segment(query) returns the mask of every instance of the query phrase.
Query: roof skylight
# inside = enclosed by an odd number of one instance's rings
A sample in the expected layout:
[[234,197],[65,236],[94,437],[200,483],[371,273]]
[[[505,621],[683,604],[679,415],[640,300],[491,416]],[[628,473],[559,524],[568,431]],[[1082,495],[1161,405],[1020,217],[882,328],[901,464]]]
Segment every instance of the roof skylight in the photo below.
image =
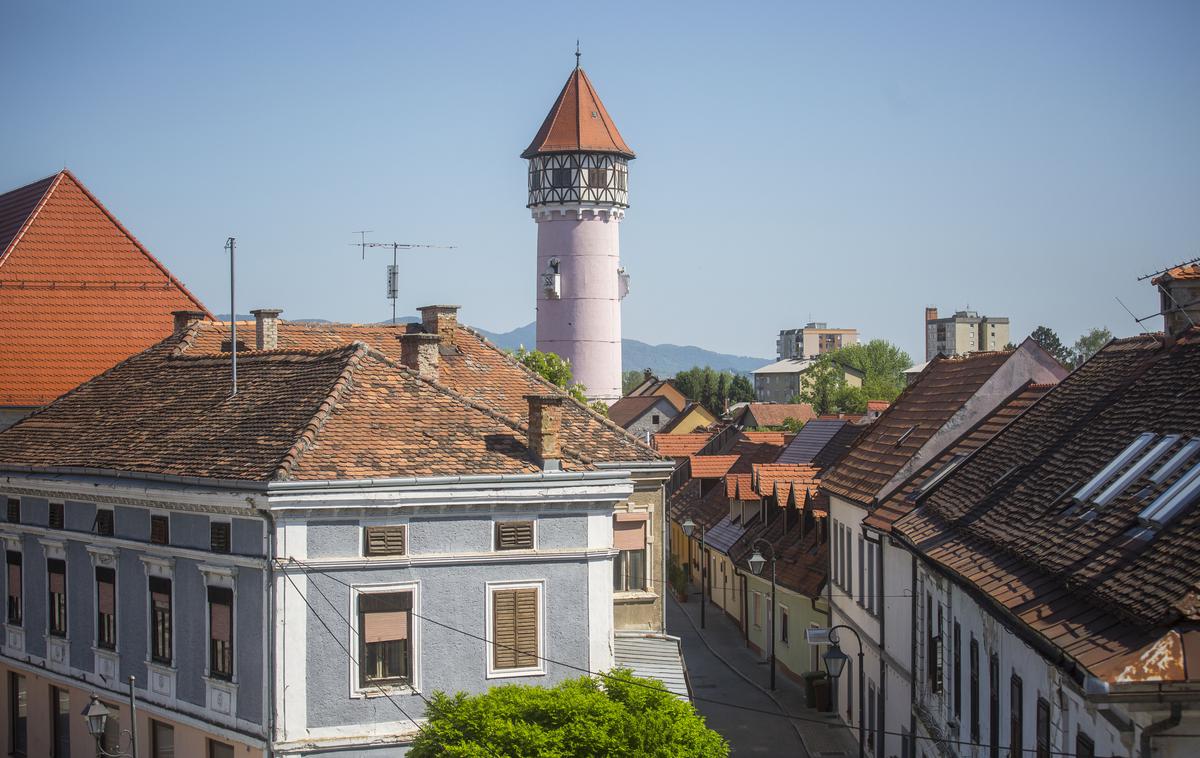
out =
[[1117,456],[1075,494],[1075,500],[1086,501],[1093,495],[1118,471],[1125,467],[1155,439],[1157,435],[1149,431],[1141,434],[1136,438]]
[[1197,463],[1145,509],[1139,514],[1138,519],[1143,525],[1157,529],[1164,528],[1200,498],[1200,463]]
[[907,428],[898,438],[893,444],[894,447],[898,447],[914,432],[917,427],[914,425]]
[[1098,507],[1107,505],[1147,471],[1171,448],[1180,440],[1181,435],[1172,434],[1166,436],[1156,444],[1132,466],[1122,474],[1097,496],[1093,500]]
[[964,454],[956,454],[935,473],[924,481],[913,495],[913,499],[917,499],[924,496],[925,494],[943,480],[958,467],[967,456]]
[[1158,469],[1151,477],[1151,481],[1156,485],[1161,484],[1166,480],[1200,449],[1200,439],[1191,439],[1181,447],[1179,451]]

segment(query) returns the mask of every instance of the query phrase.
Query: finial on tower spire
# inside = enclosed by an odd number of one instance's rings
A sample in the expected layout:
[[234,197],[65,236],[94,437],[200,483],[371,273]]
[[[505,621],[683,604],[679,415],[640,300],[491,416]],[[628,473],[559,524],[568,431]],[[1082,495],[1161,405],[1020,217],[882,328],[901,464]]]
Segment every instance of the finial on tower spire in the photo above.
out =
[[575,56],[577,60],[576,64],[576,68],[579,69],[580,67],[580,59],[581,55],[580,50],[579,39],[577,39],[577,43],[576,47]]

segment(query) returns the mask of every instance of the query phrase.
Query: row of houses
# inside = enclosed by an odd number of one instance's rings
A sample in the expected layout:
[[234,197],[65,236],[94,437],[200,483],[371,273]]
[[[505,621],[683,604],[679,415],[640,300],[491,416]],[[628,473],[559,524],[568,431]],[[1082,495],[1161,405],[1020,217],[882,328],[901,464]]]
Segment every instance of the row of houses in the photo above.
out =
[[[1200,603],[1200,528],[1200,331],[1196,327],[1200,267],[1193,264],[1168,271],[1154,281],[1163,292],[1164,332],[1113,341],[1072,374],[1029,339],[1014,350],[933,357],[891,406],[858,430],[834,460],[795,456],[797,445],[811,452],[820,422],[809,422],[795,438],[770,441],[745,433],[719,451],[655,439],[661,450],[676,457],[683,482],[670,496],[672,560],[695,569],[703,562],[706,601],[740,626],[748,644],[764,651],[773,633],[782,672],[794,676],[817,669],[829,645],[806,645],[798,625],[828,629],[847,660],[835,683],[835,708],[873,756],[1182,756],[1200,753]],[[765,615],[766,635],[759,632],[765,584],[747,565],[755,541],[765,534],[779,566],[778,601]],[[682,533],[683,523],[697,524],[690,539]]]

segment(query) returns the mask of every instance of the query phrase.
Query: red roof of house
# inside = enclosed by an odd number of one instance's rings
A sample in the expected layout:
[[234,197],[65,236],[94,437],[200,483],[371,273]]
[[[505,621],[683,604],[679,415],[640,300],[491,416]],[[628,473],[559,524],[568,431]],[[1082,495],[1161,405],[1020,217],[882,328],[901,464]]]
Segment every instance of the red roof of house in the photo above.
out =
[[173,327],[172,310],[207,310],[69,171],[65,171],[0,196],[0,406],[32,407],[44,404],[169,335]]
[[1152,284],[1157,285],[1165,281],[1178,280],[1195,280],[1200,279],[1200,263],[1191,263],[1174,267],[1166,271],[1153,279]]
[[869,400],[866,404],[867,411],[879,411],[881,412],[889,407],[890,403],[888,401],[874,400]]
[[811,405],[806,403],[748,403],[742,412],[742,424],[750,426],[782,426],[789,418],[802,423],[812,420],[817,415]]
[[571,152],[600,152],[615,153],[629,159],[635,158],[635,154],[624,141],[584,71],[577,67],[572,72],[537,134],[521,156],[528,159],[540,154]]
[[738,455],[691,455],[690,460],[690,470],[692,478],[720,478],[726,475],[730,469],[739,459]]
[[652,447],[657,450],[660,454],[675,458],[682,458],[698,453],[714,435],[709,433],[669,434],[660,432],[652,435]]

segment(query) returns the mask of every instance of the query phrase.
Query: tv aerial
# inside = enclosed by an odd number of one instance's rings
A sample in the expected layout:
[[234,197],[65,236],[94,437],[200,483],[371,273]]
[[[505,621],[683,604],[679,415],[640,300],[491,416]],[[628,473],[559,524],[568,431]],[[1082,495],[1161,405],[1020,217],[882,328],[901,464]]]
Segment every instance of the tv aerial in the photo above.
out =
[[355,243],[349,243],[353,246],[360,247],[363,261],[367,248],[391,249],[393,254],[392,262],[387,268],[387,298],[391,300],[392,312],[391,323],[395,325],[397,315],[396,311],[399,283],[398,254],[399,250],[408,250],[420,248],[431,249],[456,249],[454,245],[439,245],[419,243],[395,242],[367,242],[364,236],[372,230],[360,230],[353,233],[360,234],[360,241]]

